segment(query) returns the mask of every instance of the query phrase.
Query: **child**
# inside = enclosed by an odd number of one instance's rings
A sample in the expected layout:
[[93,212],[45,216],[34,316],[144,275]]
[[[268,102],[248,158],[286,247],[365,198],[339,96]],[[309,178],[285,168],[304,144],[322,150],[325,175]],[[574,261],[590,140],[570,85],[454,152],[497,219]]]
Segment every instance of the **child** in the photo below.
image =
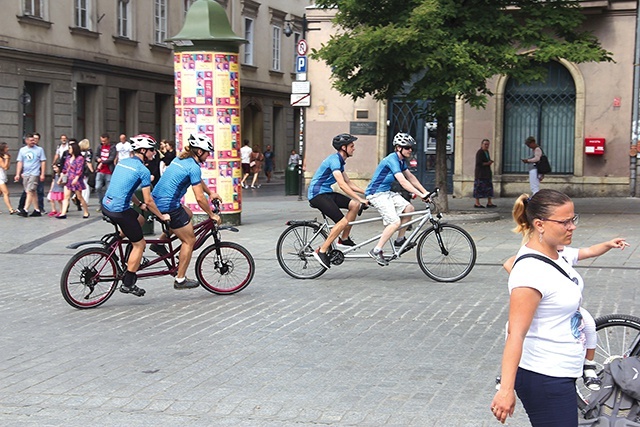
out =
[[61,178],[60,167],[59,163],[53,163],[53,170],[54,174],[49,192],[47,198],[51,204],[51,210],[48,214],[49,217],[53,217],[58,215],[61,210],[62,205],[62,201],[64,198],[64,191],[63,184],[64,177]]
[[[580,306],[580,312],[583,318],[584,326],[584,330],[586,337],[586,351],[583,372],[583,381],[586,387],[594,391],[600,390],[601,381],[598,377],[596,371],[596,365],[594,361],[597,338],[594,319],[588,311]],[[596,257],[604,254],[614,248],[620,248],[621,250],[630,245],[622,238],[615,238],[615,239],[597,244],[587,248],[558,247],[558,253],[562,257],[572,266],[577,264],[579,260]],[[514,264],[516,256],[512,256],[502,265],[509,274]]]

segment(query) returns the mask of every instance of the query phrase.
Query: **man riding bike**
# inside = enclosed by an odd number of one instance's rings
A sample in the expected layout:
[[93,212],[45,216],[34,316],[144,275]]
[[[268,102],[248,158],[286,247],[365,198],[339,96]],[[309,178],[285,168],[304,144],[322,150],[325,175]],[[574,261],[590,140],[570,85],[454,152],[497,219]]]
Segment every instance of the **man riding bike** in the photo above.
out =
[[396,180],[407,191],[424,199],[429,194],[416,177],[408,170],[407,161],[412,155],[416,143],[413,137],[406,133],[398,133],[393,138],[394,151],[381,160],[365,192],[367,199],[379,212],[382,217],[385,227],[376,247],[369,252],[369,256],[382,266],[388,265],[388,261],[384,258],[382,248],[395,232],[399,231],[394,246],[401,246],[405,241],[406,228],[400,228],[401,224],[410,221],[411,217],[407,216],[400,218],[399,214],[412,212],[416,209],[398,193],[391,191],[391,185]]
[[[127,261],[127,270],[123,278],[123,282],[120,288],[121,292],[141,296],[145,295],[145,290],[135,285],[137,278],[136,274],[142,258],[146,243],[143,237],[142,226],[145,220],[143,216],[137,213],[131,206],[131,200],[141,209],[148,210],[165,221],[169,221],[169,215],[163,214],[157,208],[151,195],[150,186],[150,172],[144,165],[144,161],[149,161],[155,156],[156,142],[151,136],[144,134],[131,137],[131,144],[134,155],[118,163],[113,172],[110,184],[102,200],[102,213],[119,226],[123,234],[130,240],[132,248]],[[144,200],[142,203],[133,193],[140,186]]]
[[[198,281],[187,279],[186,272],[190,262],[196,238],[191,220],[193,213],[189,208],[180,203],[187,190],[191,186],[197,202],[201,209],[213,220],[219,223],[221,222],[220,216],[214,213],[211,208],[210,201],[214,199],[222,200],[217,193],[212,192],[202,180],[200,164],[204,163],[213,148],[213,143],[208,136],[200,134],[195,136],[190,134],[187,145],[182,153],[168,166],[153,190],[152,195],[162,213],[170,215],[170,221],[169,228],[182,242],[179,254],[179,261],[178,272],[174,282],[174,289],[188,289],[195,288],[200,285]],[[166,248],[162,245],[151,244],[150,249],[160,255],[167,254]],[[165,239],[169,237],[163,234],[160,239]],[[204,195],[208,195],[209,201]]]
[[[352,182],[344,170],[345,160],[352,156],[355,150],[354,142],[357,138],[349,134],[344,133],[334,137],[331,144],[338,152],[329,156],[323,161],[311,180],[308,191],[308,199],[311,206],[317,208],[336,223],[322,246],[313,255],[324,268],[330,268],[331,261],[327,252],[335,239],[343,233],[338,243],[347,246],[356,246],[349,236],[351,228],[349,222],[355,220],[361,204],[369,203],[356,193],[364,194],[364,190]],[[332,191],[332,185],[337,182],[342,191],[350,197]],[[348,209],[346,216],[339,209]]]

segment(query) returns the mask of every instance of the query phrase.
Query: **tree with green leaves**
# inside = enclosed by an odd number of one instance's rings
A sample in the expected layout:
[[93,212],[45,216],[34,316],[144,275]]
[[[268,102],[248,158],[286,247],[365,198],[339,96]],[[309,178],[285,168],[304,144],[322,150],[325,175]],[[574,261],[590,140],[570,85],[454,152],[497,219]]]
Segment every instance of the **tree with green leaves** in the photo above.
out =
[[[484,108],[491,93],[487,85],[488,80],[497,75],[507,75],[523,83],[546,79],[546,69],[540,65],[561,57],[575,63],[595,61],[612,61],[612,54],[603,49],[594,35],[581,29],[584,18],[579,1],[567,0],[316,0],[316,7],[337,9],[335,23],[341,28],[319,49],[313,51],[312,58],[323,60],[331,67],[336,90],[355,99],[369,95],[378,100],[385,100],[404,92],[408,100],[431,100],[424,118],[437,121],[436,142],[436,186],[445,189],[447,172],[446,159],[447,129],[455,99],[460,99],[476,108]],[[448,211],[447,197],[441,197],[437,204],[442,211]]]

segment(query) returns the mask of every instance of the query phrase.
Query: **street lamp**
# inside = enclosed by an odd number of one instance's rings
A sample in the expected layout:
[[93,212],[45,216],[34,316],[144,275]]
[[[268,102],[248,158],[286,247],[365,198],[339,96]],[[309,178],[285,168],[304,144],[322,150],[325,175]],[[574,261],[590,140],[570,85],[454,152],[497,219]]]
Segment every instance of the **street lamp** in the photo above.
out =
[[[299,108],[299,140],[298,183],[299,194],[298,195],[298,201],[302,200],[303,180],[303,172],[302,167],[304,163],[305,149],[305,138],[304,134],[305,118],[305,109],[301,105]],[[301,20],[302,31],[301,34],[301,40],[298,40],[299,43],[306,43],[306,31],[317,31],[321,28],[308,28],[309,21],[307,19],[304,13]],[[294,32],[292,26],[293,19],[285,20],[285,27],[283,32],[286,37],[290,37]],[[297,75],[297,80],[306,80],[306,72]],[[310,21],[315,23],[320,21]],[[299,78],[303,74],[305,77]],[[299,52],[300,55],[303,52]]]
[[22,107],[22,121],[23,139],[22,137],[23,141],[26,134],[26,117],[27,115],[26,110],[26,106],[30,104],[31,102],[31,95],[27,92],[26,87],[27,86],[23,86],[23,91],[21,95],[19,97],[19,102],[21,103]]

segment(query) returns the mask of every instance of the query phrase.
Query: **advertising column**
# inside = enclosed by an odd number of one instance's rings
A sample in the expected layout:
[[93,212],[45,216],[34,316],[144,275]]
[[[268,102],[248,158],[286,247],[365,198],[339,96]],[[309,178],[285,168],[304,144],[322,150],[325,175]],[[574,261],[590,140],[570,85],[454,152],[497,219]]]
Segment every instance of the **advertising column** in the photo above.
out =
[[[175,52],[175,90],[176,139],[179,150],[186,144],[190,135],[205,134],[211,138],[214,144],[214,151],[202,167],[202,176],[206,185],[221,196],[225,215],[241,212],[241,194],[240,190],[241,168],[239,155],[240,139],[239,68],[237,52]],[[190,190],[185,197],[185,204],[196,213],[202,212],[196,202],[193,194]]]
[[[222,211],[224,222],[236,225],[241,223],[241,166],[239,149],[241,145],[241,119],[239,61],[239,46],[247,41],[232,32],[224,7],[212,0],[197,0],[190,7],[185,18],[185,23],[181,31],[169,40],[173,42],[175,50],[174,61],[176,144],[178,150],[182,150],[192,134],[205,134],[213,140],[214,150],[202,166],[202,176],[206,185],[221,196],[223,202]],[[203,214],[190,190],[185,196],[184,203],[196,214]]]

